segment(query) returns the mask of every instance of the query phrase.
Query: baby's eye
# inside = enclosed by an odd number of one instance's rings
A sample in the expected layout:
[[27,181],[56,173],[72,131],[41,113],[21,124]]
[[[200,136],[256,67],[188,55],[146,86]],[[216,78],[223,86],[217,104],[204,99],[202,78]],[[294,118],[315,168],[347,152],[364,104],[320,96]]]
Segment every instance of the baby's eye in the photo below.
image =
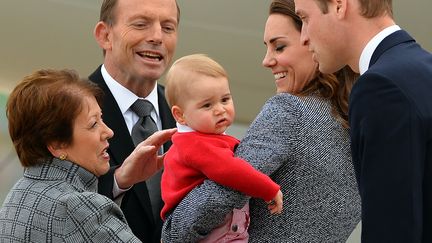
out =
[[209,103],[204,104],[202,106],[203,108],[207,108],[211,107],[211,104]]
[[224,103],[226,103],[230,101],[232,99],[229,97],[225,97],[227,98],[223,98],[222,101]]

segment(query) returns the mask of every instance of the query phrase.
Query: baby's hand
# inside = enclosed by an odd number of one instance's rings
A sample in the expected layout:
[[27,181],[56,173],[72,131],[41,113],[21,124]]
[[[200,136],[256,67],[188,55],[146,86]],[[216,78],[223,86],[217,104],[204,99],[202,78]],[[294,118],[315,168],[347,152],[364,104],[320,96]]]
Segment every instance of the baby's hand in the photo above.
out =
[[271,201],[267,202],[268,206],[269,211],[270,209],[271,214],[279,214],[282,212],[283,204],[283,195],[281,191],[279,190],[276,195]]

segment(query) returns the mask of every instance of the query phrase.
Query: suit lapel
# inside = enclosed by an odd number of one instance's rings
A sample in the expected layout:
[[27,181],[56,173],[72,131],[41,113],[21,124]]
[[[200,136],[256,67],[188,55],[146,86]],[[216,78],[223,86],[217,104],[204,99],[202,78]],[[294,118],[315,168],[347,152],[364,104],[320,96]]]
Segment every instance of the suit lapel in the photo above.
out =
[[371,59],[369,66],[370,67],[375,63],[384,52],[391,48],[404,42],[416,41],[405,31],[403,30],[399,30],[384,38],[384,39],[377,47],[372,56]]

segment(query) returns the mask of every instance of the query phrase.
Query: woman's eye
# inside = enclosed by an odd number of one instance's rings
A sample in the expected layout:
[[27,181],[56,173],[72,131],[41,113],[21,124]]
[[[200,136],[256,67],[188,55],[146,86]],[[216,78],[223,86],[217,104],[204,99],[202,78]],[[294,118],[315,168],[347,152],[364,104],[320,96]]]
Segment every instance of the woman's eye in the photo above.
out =
[[287,45],[278,45],[280,46],[276,46],[275,50],[278,52],[279,52],[283,51],[286,46]]
[[90,127],[90,128],[94,128],[98,126],[98,122],[97,121],[93,123],[92,123]]

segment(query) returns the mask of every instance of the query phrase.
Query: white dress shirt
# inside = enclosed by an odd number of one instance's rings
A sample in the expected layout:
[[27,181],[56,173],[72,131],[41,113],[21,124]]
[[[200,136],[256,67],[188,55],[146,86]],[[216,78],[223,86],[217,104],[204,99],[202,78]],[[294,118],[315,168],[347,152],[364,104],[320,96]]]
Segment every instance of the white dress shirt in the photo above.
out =
[[368,70],[371,58],[374,52],[378,46],[382,41],[384,39],[391,34],[401,29],[398,25],[393,25],[386,28],[381,31],[370,40],[363,50],[360,57],[359,64],[359,70],[361,76],[363,74]]
[[[147,100],[152,103],[154,108],[151,113],[151,116],[155,122],[159,130],[163,129],[162,128],[162,123],[159,114],[158,98],[157,87],[157,83],[151,92],[147,97],[139,97],[115,80],[107,71],[104,65],[102,65],[101,70],[102,75],[109,89],[113,95],[121,111],[130,134],[131,134],[133,125],[139,120],[138,115],[133,112],[130,108],[133,103],[138,99],[143,99]],[[122,194],[130,189],[130,188],[123,189],[118,186],[115,176],[114,175],[113,191],[114,201],[119,205],[121,205],[122,196],[120,195]]]
[[114,97],[123,115],[126,124],[130,134],[133,126],[140,118],[134,112],[130,110],[130,106],[139,98],[147,100],[152,103],[154,109],[151,113],[151,116],[157,125],[158,129],[161,130],[162,126],[161,120],[159,114],[158,96],[157,89],[157,83],[151,92],[147,97],[139,97],[118,82],[114,80],[111,76],[107,71],[104,65],[102,65],[101,70],[102,75],[107,85]]

